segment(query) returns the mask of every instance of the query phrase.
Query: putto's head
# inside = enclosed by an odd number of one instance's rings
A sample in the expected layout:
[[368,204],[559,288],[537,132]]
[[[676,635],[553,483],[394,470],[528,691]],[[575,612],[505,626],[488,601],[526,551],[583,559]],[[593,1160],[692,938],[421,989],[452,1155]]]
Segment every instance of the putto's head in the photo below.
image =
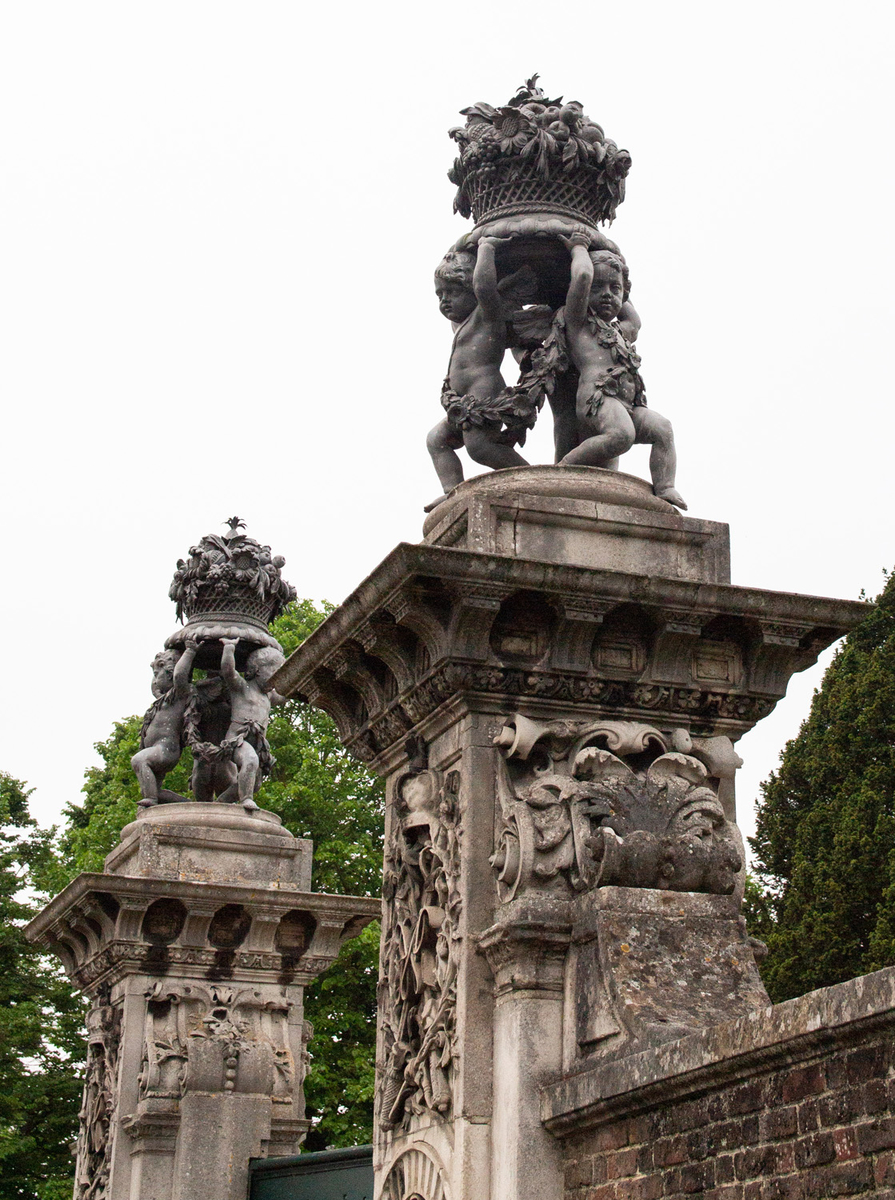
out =
[[251,653],[248,657],[243,675],[248,680],[255,679],[262,689],[267,690],[267,686],[271,678],[284,662],[285,658],[281,651],[273,647],[261,647]]
[[173,685],[173,673],[179,656],[178,652],[172,649],[159,652],[152,661],[151,667],[153,674],[152,692],[157,697],[164,695]]
[[630,280],[627,266],[620,257],[608,251],[596,251],[589,254],[594,270],[589,305],[604,320],[611,320],[617,317],[630,292]]
[[473,288],[473,277],[475,266],[475,256],[469,252],[450,250],[435,271],[435,288],[439,301],[440,312],[453,321],[463,321],[471,314],[477,304]]

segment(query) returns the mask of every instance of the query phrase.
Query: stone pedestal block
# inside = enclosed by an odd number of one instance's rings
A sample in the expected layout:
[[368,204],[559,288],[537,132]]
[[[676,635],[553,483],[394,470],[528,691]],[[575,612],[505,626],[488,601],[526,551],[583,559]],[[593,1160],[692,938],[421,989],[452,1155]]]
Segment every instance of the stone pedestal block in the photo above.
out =
[[[773,709],[792,675],[865,616],[862,604],[730,586],[725,525],[683,518],[629,477],[593,469],[533,468],[499,472],[463,485],[427,519],[425,545],[400,545],[283,665],[273,683],[281,693],[303,697],[333,715],[345,744],[387,779],[386,842],[376,1101],[376,1195],[391,1200],[560,1200],[563,1182],[556,1142],[540,1123],[537,1092],[570,1064],[661,1039],[663,1022],[674,1029],[716,1020],[726,987],[737,1014],[764,999],[737,913],[743,873],[742,841],[735,824],[736,740]],[[676,970],[687,986],[674,991]]]
[[596,1059],[628,1055],[749,1013],[770,1003],[757,971],[754,953],[762,948],[749,939],[735,896],[609,886],[582,894],[571,905],[571,949],[567,959],[563,1070],[579,1069]]
[[78,1148],[76,1200],[246,1200],[249,1158],[297,1152],[307,1128],[302,1087],[311,1028],[303,1019],[303,987],[332,962],[342,943],[379,915],[379,901],[309,892],[312,845],[289,834],[272,813],[251,815],[226,804],[176,803],[149,809],[124,829],[120,845],[107,857],[105,873],[82,873],[26,928],[28,936],[59,955],[73,981],[93,1000],[88,1017],[88,1060]]
[[279,818],[261,810],[249,815],[229,804],[207,803],[200,806],[192,804],[165,804],[145,810],[122,830],[120,844],[107,856],[104,866],[108,873],[161,879],[222,880],[235,884],[310,890],[312,845],[307,839],[296,839],[283,828]]
[[729,534],[726,524],[685,517],[668,502],[656,498],[647,482],[627,474],[594,468],[564,466],[559,473],[555,467],[527,467],[501,471],[460,484],[424,523],[425,543],[552,563],[586,566],[718,583],[730,583]]

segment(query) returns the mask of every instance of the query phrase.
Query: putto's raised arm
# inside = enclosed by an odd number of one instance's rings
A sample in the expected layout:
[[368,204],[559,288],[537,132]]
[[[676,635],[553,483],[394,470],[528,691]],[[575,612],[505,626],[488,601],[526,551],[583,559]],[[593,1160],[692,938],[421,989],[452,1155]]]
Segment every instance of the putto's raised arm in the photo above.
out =
[[561,239],[570,251],[571,257],[571,279],[566,301],[566,322],[572,326],[581,326],[586,320],[589,296],[593,278],[594,268],[588,252],[588,239],[584,233],[575,233]]
[[237,670],[235,663],[235,650],[239,639],[227,638],[220,638],[223,648],[220,668],[222,677],[229,689],[244,687],[244,681]]
[[510,240],[488,237],[479,239],[478,249],[473,277],[473,287],[476,299],[486,320],[502,320],[502,301],[498,285],[495,258],[495,249],[501,242]]
[[189,694],[191,669],[199,647],[199,639],[188,637],[185,643],[185,647],[177,662],[173,675],[173,681],[175,694],[178,698],[182,698]]

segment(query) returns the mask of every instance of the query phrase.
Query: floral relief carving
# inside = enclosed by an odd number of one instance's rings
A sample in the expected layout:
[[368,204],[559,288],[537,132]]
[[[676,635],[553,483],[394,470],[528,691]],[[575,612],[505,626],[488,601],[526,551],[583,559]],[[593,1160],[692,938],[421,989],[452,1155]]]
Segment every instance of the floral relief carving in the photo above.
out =
[[81,1109],[79,1115],[79,1132],[77,1152],[77,1174],[74,1193],[75,1200],[106,1200],[111,1161],[110,1124],[116,1101],[121,1019],[121,1008],[110,1005],[107,992],[100,994],[87,1015],[88,1057]]
[[384,1130],[406,1125],[414,1113],[427,1113],[445,1117],[451,1114],[455,1051],[455,1020],[460,908],[459,879],[458,773],[427,770],[408,774],[399,781],[396,825],[386,852],[384,878],[383,938],[379,999],[383,1065],[379,1099],[379,1124]]

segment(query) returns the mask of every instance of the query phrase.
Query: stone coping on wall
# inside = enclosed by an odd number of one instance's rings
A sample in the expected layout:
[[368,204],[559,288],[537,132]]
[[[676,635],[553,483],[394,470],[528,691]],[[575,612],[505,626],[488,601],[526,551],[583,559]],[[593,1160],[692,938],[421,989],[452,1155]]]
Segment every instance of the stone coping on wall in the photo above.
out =
[[721,1086],[733,1079],[742,1079],[811,1056],[835,1043],[852,1041],[872,1029],[895,1025],[895,966],[753,1012],[749,1016],[715,1026],[688,1037],[611,1062],[602,1061],[565,1076],[541,1090],[541,1118],[548,1130],[560,1137],[616,1121],[632,1113],[660,1104],[665,1105],[695,1093]]

